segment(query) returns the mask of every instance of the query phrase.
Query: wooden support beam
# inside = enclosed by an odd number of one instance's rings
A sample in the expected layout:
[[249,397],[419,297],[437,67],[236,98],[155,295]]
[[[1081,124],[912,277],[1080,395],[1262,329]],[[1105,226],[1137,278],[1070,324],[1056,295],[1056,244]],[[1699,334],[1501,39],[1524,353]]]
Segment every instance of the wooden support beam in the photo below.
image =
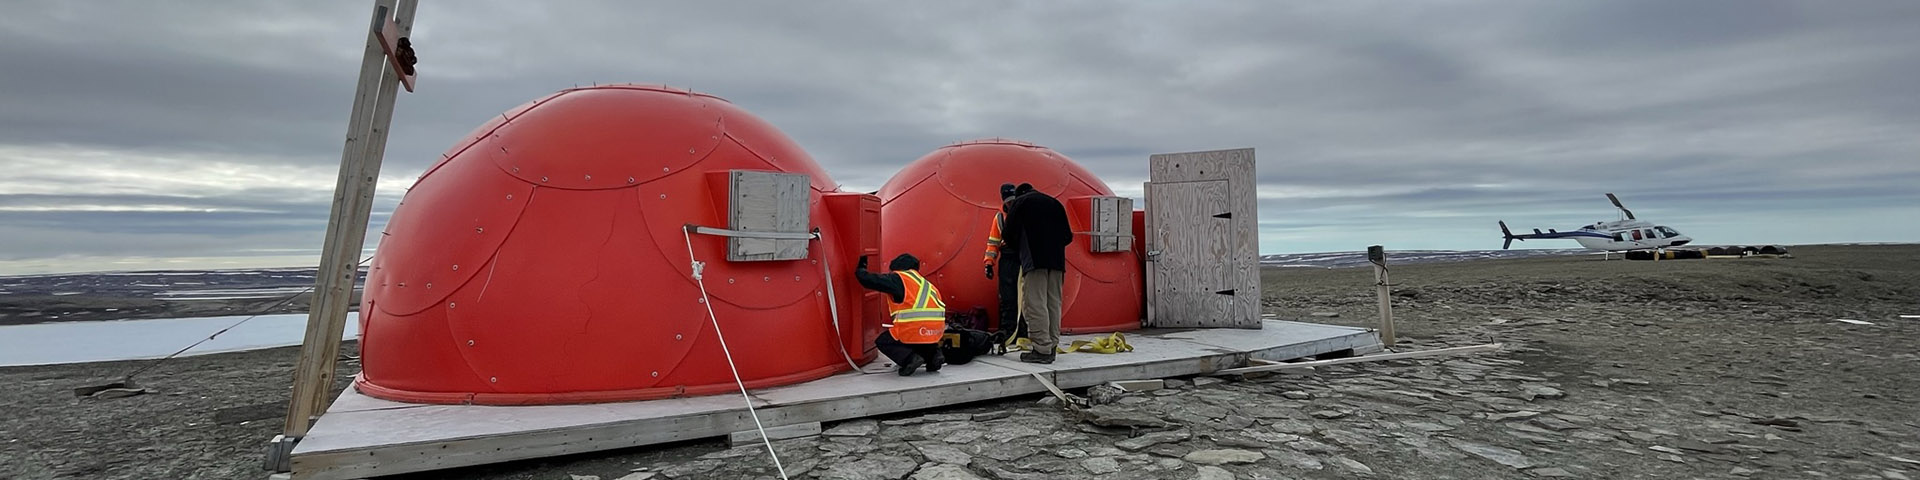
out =
[[1031,376],[1035,379],[1057,398],[1061,400],[1062,404],[1070,410],[1077,411],[1081,409],[1065,393],[1052,382],[1039,372],[1030,372]]
[[1391,349],[1396,343],[1396,337],[1391,304],[1391,286],[1383,247],[1378,245],[1368,247],[1368,257],[1374,269],[1379,307],[1379,314],[1381,326],[1381,341],[1386,348]]
[[371,211],[394,102],[400,79],[383,50],[379,36],[391,19],[400,36],[409,36],[418,0],[377,0],[363,55],[363,60],[345,143],[320,264],[301,353],[296,366],[293,391],[282,436],[295,439],[303,437],[331,398],[335,364],[358,271],[359,260]]
[[1109,382],[1109,385],[1126,392],[1141,392],[1159,390],[1164,388],[1164,379],[1150,379],[1148,380],[1125,380]]
[[1326,360],[1255,366],[1218,370],[1204,375],[1219,376],[1318,367],[1352,363],[1463,354],[1493,351],[1503,348],[1503,343],[1488,344],[1412,352],[1404,352]]

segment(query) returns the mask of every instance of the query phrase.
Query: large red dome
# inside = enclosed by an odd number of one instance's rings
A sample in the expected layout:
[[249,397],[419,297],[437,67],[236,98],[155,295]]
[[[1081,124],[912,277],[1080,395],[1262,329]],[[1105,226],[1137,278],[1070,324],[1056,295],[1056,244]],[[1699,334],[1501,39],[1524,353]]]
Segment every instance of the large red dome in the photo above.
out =
[[[981,267],[989,224],[1000,207],[999,186],[1004,183],[1031,183],[1038,191],[1054,196],[1068,206],[1071,227],[1076,233],[1089,231],[1089,212],[1076,206],[1072,199],[1114,194],[1104,182],[1066,156],[1045,147],[1013,140],[992,139],[963,142],[943,147],[916,160],[891,178],[878,192],[883,204],[882,248],[886,257],[908,252],[923,260],[923,270],[947,297],[949,310],[985,309],[998,325],[996,281],[985,278]],[[1093,253],[1086,235],[1077,235],[1067,250],[1068,267],[1062,291],[1062,330],[1072,333],[1103,332],[1139,328],[1141,315],[1142,282],[1139,259],[1134,252]]]
[[[519,107],[488,122],[453,148],[413,186],[391,218],[371,267],[362,308],[363,372],[355,384],[367,395],[396,400],[439,403],[525,404],[612,401],[724,392],[736,388],[692,277],[684,226],[728,227],[728,169],[799,173],[809,177],[809,228],[819,228],[828,243],[810,242],[806,260],[728,262],[724,238],[694,235],[691,248],[702,262],[713,308],[748,388],[809,381],[847,368],[840,345],[864,361],[876,329],[847,266],[873,232],[860,233],[858,204],[865,195],[837,192],[834,182],[802,149],[774,127],[717,97],[655,86],[615,85],[567,90]],[[831,318],[821,263],[833,265],[841,318]]]

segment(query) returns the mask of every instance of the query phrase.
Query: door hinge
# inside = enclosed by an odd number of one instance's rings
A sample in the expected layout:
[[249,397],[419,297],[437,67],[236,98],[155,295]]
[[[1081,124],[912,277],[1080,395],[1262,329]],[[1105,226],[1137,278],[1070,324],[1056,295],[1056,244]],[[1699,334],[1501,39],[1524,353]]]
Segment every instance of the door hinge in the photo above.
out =
[[1224,290],[1214,291],[1215,294],[1228,295],[1236,295],[1236,289],[1228,289]]
[[1158,250],[1150,250],[1145,253],[1145,259],[1148,261],[1157,261],[1157,259],[1161,254],[1162,252]]
[[1216,214],[1211,217],[1216,218],[1231,219],[1232,217],[1232,212],[1226,212],[1224,213]]

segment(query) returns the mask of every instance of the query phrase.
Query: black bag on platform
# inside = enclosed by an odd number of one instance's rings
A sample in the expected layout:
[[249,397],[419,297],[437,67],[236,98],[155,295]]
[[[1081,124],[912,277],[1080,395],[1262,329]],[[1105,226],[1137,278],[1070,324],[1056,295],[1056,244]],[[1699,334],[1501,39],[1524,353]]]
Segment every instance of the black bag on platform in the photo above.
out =
[[995,344],[994,336],[984,331],[950,325],[947,330],[940,344],[944,358],[948,364],[965,364],[971,362],[975,357],[988,354],[993,348]]

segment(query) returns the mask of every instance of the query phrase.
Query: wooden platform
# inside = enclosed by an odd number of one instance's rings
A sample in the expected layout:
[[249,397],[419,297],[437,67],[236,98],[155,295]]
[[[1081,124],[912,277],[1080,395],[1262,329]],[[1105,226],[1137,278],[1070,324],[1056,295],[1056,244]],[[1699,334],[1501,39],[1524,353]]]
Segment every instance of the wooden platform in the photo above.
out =
[[[373,399],[349,390],[334,403],[292,453],[292,479],[349,479],[441,469],[722,436],[755,428],[739,394],[609,404],[517,407],[406,404]],[[1019,364],[1012,356],[983,358],[967,365],[952,365],[935,374],[898,375],[846,373],[806,383],[751,391],[761,420],[768,427],[849,419],[1042,392],[1046,389],[1029,374],[1036,371],[1066,390],[1110,381],[1190,375],[1245,365],[1248,359],[1286,360],[1348,350],[1363,354],[1381,350],[1377,336],[1368,329],[1268,320],[1259,329],[1145,330],[1128,334],[1135,352],[1116,354],[1061,354],[1052,365]],[[1091,336],[1068,336],[1062,344]]]

